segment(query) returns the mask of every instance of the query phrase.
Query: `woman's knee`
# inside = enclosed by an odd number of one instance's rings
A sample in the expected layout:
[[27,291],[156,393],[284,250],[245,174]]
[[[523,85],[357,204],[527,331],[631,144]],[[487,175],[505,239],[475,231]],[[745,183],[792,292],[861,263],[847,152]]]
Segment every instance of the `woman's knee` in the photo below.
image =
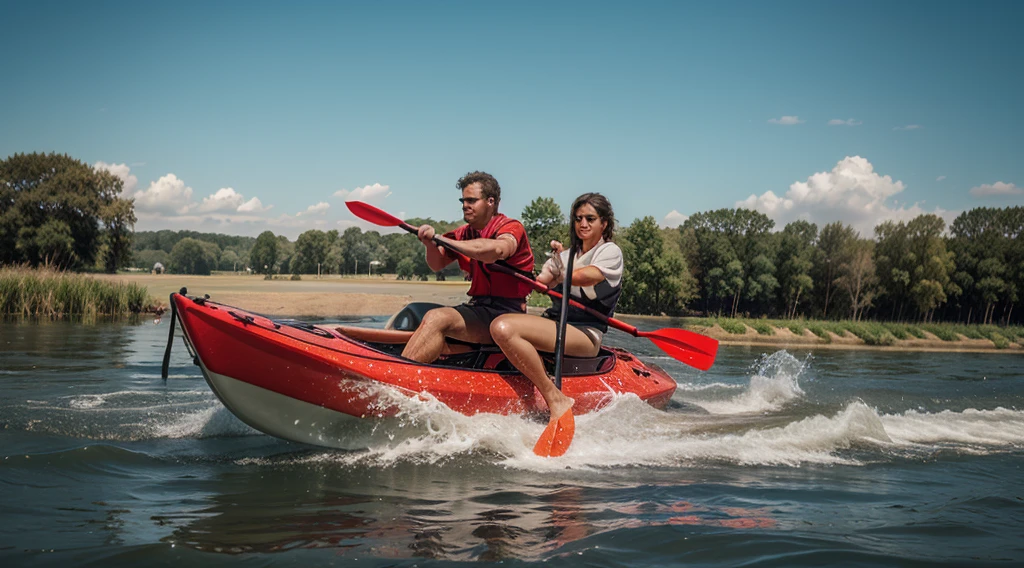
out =
[[489,331],[494,342],[499,345],[507,344],[516,334],[515,327],[511,318],[504,316],[500,316],[491,321]]

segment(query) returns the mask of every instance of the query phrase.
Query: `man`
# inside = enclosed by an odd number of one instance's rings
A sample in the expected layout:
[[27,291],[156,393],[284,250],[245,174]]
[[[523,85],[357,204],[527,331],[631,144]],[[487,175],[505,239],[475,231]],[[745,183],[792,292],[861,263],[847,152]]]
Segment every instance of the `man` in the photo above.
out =
[[453,261],[458,261],[461,269],[469,273],[472,283],[467,295],[472,296],[468,302],[454,307],[435,308],[427,313],[404,349],[402,356],[423,363],[433,362],[445,350],[445,337],[468,342],[486,344],[493,343],[489,330],[491,320],[505,313],[526,313],[526,297],[533,288],[512,276],[489,270],[486,265],[501,260],[520,270],[532,272],[534,259],[523,225],[518,221],[499,213],[500,187],[496,179],[488,173],[476,171],[464,175],[456,184],[462,193],[460,200],[466,224],[436,239],[453,243],[470,258],[462,258],[435,243],[435,229],[427,224],[418,228],[418,237],[425,246],[427,264],[434,271],[441,271]]

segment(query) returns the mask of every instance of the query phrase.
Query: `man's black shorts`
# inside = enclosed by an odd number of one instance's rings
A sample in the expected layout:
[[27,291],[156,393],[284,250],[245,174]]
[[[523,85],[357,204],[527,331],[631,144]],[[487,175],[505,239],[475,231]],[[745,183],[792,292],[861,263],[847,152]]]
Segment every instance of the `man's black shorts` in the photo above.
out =
[[467,328],[478,324],[484,330],[488,330],[492,321],[499,316],[508,313],[516,313],[521,314],[526,312],[526,301],[518,299],[486,296],[482,297],[475,297],[466,303],[454,307],[460,314],[466,322]]

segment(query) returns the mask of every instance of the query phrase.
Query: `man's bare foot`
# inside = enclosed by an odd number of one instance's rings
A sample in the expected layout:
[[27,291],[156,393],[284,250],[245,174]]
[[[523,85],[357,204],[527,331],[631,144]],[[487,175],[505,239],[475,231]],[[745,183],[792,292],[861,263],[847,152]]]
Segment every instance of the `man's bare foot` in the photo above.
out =
[[575,400],[559,392],[549,406],[550,414],[549,423],[555,421],[562,416],[573,407]]

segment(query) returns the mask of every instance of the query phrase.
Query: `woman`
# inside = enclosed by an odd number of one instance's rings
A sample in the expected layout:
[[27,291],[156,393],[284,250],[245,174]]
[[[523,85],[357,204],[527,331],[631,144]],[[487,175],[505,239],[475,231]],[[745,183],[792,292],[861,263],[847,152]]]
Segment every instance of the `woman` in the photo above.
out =
[[[610,203],[602,194],[586,193],[575,199],[571,209],[571,240],[577,249],[572,277],[571,299],[611,317],[621,292],[623,261],[621,249],[612,241],[614,234],[614,214]],[[550,411],[550,421],[554,422],[572,407],[575,401],[558,390],[548,376],[539,351],[554,352],[561,305],[556,300],[542,317],[524,314],[507,314],[499,316],[491,323],[490,330],[493,340],[502,350],[510,362],[538,388]],[[570,305],[564,343],[564,355],[578,357],[597,356],[607,324],[583,311]],[[537,281],[553,288],[562,282],[569,252],[557,241],[551,241],[555,253],[544,265]]]

